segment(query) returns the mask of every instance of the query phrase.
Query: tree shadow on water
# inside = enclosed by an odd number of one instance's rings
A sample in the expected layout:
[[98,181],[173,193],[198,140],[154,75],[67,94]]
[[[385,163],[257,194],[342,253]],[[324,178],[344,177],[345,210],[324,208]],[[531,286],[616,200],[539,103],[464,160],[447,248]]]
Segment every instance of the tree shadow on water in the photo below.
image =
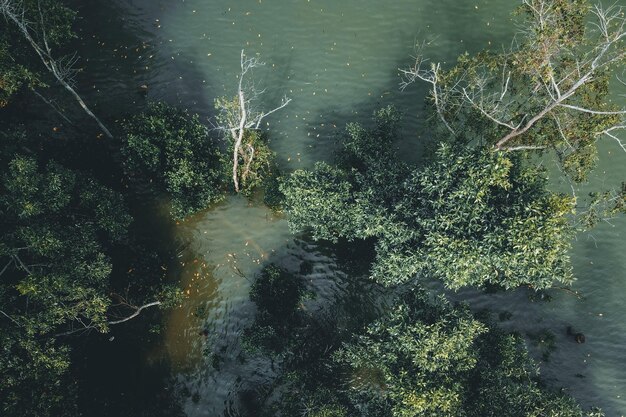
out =
[[220,319],[229,331],[216,329],[219,333],[206,335],[204,358],[197,370],[182,378],[183,392],[191,393],[184,405],[187,415],[257,416],[266,401],[275,393],[275,389],[283,383],[289,369],[305,367],[339,347],[342,341],[377,317],[381,308],[377,300],[384,292],[363,275],[354,274],[367,268],[367,262],[354,266],[357,253],[366,258],[367,248],[314,243],[306,240],[295,239],[276,251],[254,276],[247,277],[252,283],[249,300],[232,311],[233,317]]

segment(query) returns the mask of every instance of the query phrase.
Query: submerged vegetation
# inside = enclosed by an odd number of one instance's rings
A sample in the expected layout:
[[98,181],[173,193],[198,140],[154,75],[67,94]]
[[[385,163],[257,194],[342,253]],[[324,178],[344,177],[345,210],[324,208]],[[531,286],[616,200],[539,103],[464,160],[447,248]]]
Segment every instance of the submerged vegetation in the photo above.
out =
[[261,351],[270,354],[284,353],[288,348],[291,338],[291,333],[299,326],[303,325],[305,321],[305,315],[301,308],[302,302],[305,295],[303,283],[287,271],[274,265],[268,265],[263,270],[252,286],[250,293],[250,298],[257,306],[256,318],[252,326],[244,332],[242,342],[249,352]]
[[[529,357],[520,335],[502,332],[486,317],[478,318],[465,306],[453,306],[442,297],[432,298],[421,289],[404,287],[396,295],[389,311],[354,335],[347,334],[330,324],[323,340],[318,340],[310,330],[324,326],[325,317],[306,313],[297,305],[299,298],[296,293],[288,295],[272,289],[279,279],[290,288],[301,284],[298,277],[269,265],[258,276],[252,298],[260,308],[252,331],[280,336],[282,350],[261,350],[264,355],[281,354],[283,371],[271,386],[264,387],[257,416],[294,416],[305,411],[306,415],[343,417],[354,416],[391,417],[431,415],[460,416],[522,416],[545,415],[565,417],[602,416],[597,410],[586,413],[569,397],[544,386],[540,381],[536,365]],[[268,306],[285,303],[289,311],[268,311]],[[257,338],[247,341],[268,347],[268,338]]]
[[[422,56],[405,73],[404,87],[419,79],[431,85],[429,104],[432,112],[432,152],[422,164],[409,163],[395,150],[401,116],[391,105],[376,111],[371,128],[350,122],[334,162],[318,162],[313,169],[281,174],[260,121],[291,102],[286,97],[270,112],[259,111],[251,105],[260,92],[242,81],[261,62],[242,53],[237,98],[216,100],[217,118],[211,130],[197,116],[164,103],[148,103],[117,119],[95,115],[76,90],[73,56],[57,57],[56,52],[71,52],[75,12],[57,0],[2,0],[0,6],[4,18],[0,40],[0,220],[0,414],[4,416],[76,416],[94,413],[89,392],[101,415],[181,415],[179,385],[156,382],[160,397],[138,413],[128,402],[88,386],[82,359],[96,357],[115,336],[100,337],[125,322],[130,328],[118,335],[139,344],[159,333],[157,308],[173,308],[186,302],[175,281],[177,253],[167,237],[151,235],[153,224],[169,226],[225,199],[231,188],[252,200],[263,189],[266,205],[285,210],[292,231],[316,240],[373,247],[373,257],[365,262],[369,277],[384,290],[386,303],[373,316],[355,314],[344,323],[306,307],[317,295],[304,280],[280,266],[267,264],[253,283],[249,297],[257,306],[253,323],[240,336],[244,351],[238,359],[268,358],[275,378],[261,386],[249,415],[338,417],[509,416],[598,417],[601,411],[583,411],[574,399],[543,383],[520,335],[503,331],[485,314],[476,314],[424,289],[423,283],[435,278],[452,290],[468,287],[509,290],[524,287],[537,291],[571,283],[574,277],[569,255],[575,232],[626,210],[626,190],[596,190],[591,199],[552,191],[546,169],[536,162],[550,154],[556,156],[558,168],[574,182],[584,181],[594,166],[597,139],[604,135],[622,144],[615,133],[624,128],[624,110],[607,102],[610,76],[625,63],[626,21],[621,8],[593,8],[584,0],[524,0],[518,12],[525,29],[509,52],[459,56],[458,63],[445,71],[438,63],[426,68]],[[169,202],[170,217],[161,217],[155,207],[160,196]],[[153,200],[146,209],[141,192],[147,188]],[[71,105],[80,107],[80,117],[65,109]],[[376,293],[362,298],[373,304]],[[213,355],[213,367],[219,369],[219,358]]]

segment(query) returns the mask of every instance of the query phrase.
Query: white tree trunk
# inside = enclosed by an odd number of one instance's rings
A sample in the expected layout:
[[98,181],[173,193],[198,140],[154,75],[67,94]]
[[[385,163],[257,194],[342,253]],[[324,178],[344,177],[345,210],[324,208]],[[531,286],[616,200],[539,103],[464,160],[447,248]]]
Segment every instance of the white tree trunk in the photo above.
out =
[[50,46],[47,41],[47,35],[45,30],[43,16],[40,10],[41,26],[41,37],[43,40],[43,44],[37,43],[31,34],[29,29],[29,25],[25,22],[24,17],[17,12],[17,6],[15,0],[0,0],[0,11],[6,18],[14,23],[35,51],[46,68],[65,89],[71,94],[88,116],[94,119],[106,136],[112,139],[113,135],[111,133],[103,123],[90,109],[84,101],[67,80],[68,76],[73,70],[71,67],[73,59],[68,64],[69,68],[64,68],[59,62],[53,58]]

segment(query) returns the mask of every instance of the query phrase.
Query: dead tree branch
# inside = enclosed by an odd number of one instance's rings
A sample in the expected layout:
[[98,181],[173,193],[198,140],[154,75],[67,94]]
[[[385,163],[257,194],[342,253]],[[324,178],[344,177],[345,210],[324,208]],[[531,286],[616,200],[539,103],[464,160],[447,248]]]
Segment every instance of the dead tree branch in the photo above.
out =
[[[613,64],[621,63],[626,56],[622,40],[626,37],[624,13],[622,8],[614,6],[604,9],[597,4],[592,11],[596,20],[590,24],[597,29],[595,47],[589,52],[578,56],[571,54],[575,61],[574,70],[559,76],[552,63],[564,52],[554,46],[552,39],[542,41],[541,36],[535,47],[542,59],[542,67],[537,68],[536,81],[533,91],[543,90],[548,94],[542,108],[533,114],[527,113],[523,115],[527,120],[523,123],[514,127],[495,143],[496,150],[513,150],[509,143],[525,133],[541,120],[549,116],[555,119],[562,136],[560,115],[555,109],[563,109],[597,115],[626,115],[626,109],[614,111],[604,111],[600,109],[588,108],[568,103],[569,99],[576,99],[582,88],[595,80],[596,76]],[[554,25],[558,15],[553,4],[544,0],[524,0],[524,4],[532,10],[537,29],[541,31],[547,25]],[[602,131],[608,136],[615,127]]]
[[441,67],[440,63],[432,64],[426,69],[424,67],[427,61],[421,54],[424,45],[422,44],[417,51],[414,64],[410,67],[405,69],[399,68],[401,75],[400,90],[403,91],[411,84],[418,80],[431,84],[431,89],[430,93],[437,113],[444,125],[451,134],[455,136],[455,132],[446,119],[445,114],[445,109],[447,100],[442,100],[441,96],[446,96],[446,90],[441,87],[440,82],[440,77]]
[[124,318],[118,320],[108,321],[107,324],[112,325],[119,324],[130,320],[138,316],[141,312],[143,310],[150,307],[161,305],[161,301],[155,301],[138,307],[134,307],[135,311],[130,315]]
[[220,123],[216,128],[229,133],[233,142],[233,164],[232,175],[235,191],[240,192],[239,160],[240,156],[244,160],[245,168],[242,179],[248,175],[254,154],[254,148],[250,146],[245,151],[242,147],[246,130],[259,130],[264,118],[288,105],[292,99],[283,96],[280,105],[266,112],[255,109],[255,103],[264,91],[257,90],[252,82],[248,82],[247,78],[254,68],[265,65],[257,57],[247,57],[242,49],[240,59],[241,71],[239,77],[237,96],[237,104],[233,106],[221,105],[218,109],[221,114]]
[[65,116],[57,106],[50,100],[46,99],[43,95],[33,88],[33,89],[30,90],[37,96],[46,104],[52,108],[58,115],[70,125],[74,125],[73,124],[70,119]]
[[21,327],[20,323],[16,321],[16,320],[6,313],[4,311],[0,310],[0,313],[3,315],[19,327]]
[[[122,318],[117,320],[110,320],[105,323],[108,325],[114,325],[123,323],[128,321],[140,315],[143,310],[152,307],[156,306],[161,305],[161,301],[156,301],[140,306],[133,306],[126,303],[123,303],[125,306],[133,308],[134,312],[128,316]],[[58,337],[67,336],[81,332],[87,332],[98,329],[96,325],[92,323],[85,323],[78,318],[75,320],[81,324],[81,327],[72,329],[65,332],[55,334],[54,337]]]
[[626,152],[626,145],[615,135],[615,131],[626,129],[626,107],[610,108],[589,98],[589,90],[593,91],[593,84],[616,66],[623,66],[626,60],[626,20],[624,8],[616,5],[604,8],[598,4],[591,9],[592,21],[584,28],[584,38],[563,38],[563,32],[574,31],[569,25],[579,24],[567,20],[557,2],[549,0],[522,0],[529,19],[520,29],[519,33],[510,50],[497,55],[487,54],[476,59],[464,59],[457,74],[444,72],[439,63],[429,63],[421,54],[421,46],[411,68],[400,70],[402,78],[399,88],[403,89],[417,80],[430,84],[430,94],[439,118],[452,135],[463,128],[454,126],[454,117],[465,109],[472,109],[504,133],[494,141],[494,150],[509,151],[547,148],[531,140],[519,140],[542,120],[552,120],[559,138],[572,149],[577,134],[568,139],[568,126],[573,126],[580,114],[607,117],[598,126],[598,132],[588,132],[592,135],[604,135],[617,141],[620,147]]
[[39,27],[40,33],[38,37],[42,41],[37,41],[31,32],[32,25],[26,19],[23,11],[20,11],[20,1],[16,0],[0,0],[0,12],[6,19],[14,24],[36,53],[45,67],[63,87],[71,94],[88,116],[94,119],[106,136],[112,139],[114,137],[99,118],[94,114],[74,88],[76,71],[75,66],[77,59],[76,54],[69,56],[55,59],[48,41],[44,17],[40,7],[39,10],[39,17],[40,22]]

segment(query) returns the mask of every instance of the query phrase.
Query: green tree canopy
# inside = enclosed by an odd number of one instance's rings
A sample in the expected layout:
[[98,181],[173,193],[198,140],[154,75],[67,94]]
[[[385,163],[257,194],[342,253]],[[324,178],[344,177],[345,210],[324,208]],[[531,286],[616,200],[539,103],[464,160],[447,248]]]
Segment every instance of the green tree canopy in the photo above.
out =
[[304,315],[300,309],[300,305],[304,297],[304,286],[298,277],[275,265],[271,264],[264,268],[256,279],[250,291],[250,298],[257,306],[257,311],[254,323],[243,332],[243,344],[249,352],[259,351],[274,354],[283,353],[292,343],[291,334],[296,326],[303,325]]
[[[584,411],[570,397],[548,388],[540,381],[536,365],[529,357],[522,338],[518,335],[502,332],[486,320],[477,318],[464,306],[453,306],[442,298],[432,299],[422,291],[405,289],[387,312],[333,352],[319,356],[317,362],[286,369],[286,378],[279,379],[273,395],[268,395],[263,411],[268,416],[291,416],[304,410],[309,416],[326,417],[403,417],[427,416],[498,417],[503,415],[514,417],[543,416],[564,417],[603,416],[599,410]],[[306,350],[307,343],[299,343],[300,348]]]
[[528,285],[538,289],[549,287],[554,282],[569,283],[572,277],[568,254],[573,228],[568,220],[573,208],[573,198],[547,191],[545,172],[511,153],[494,152],[484,148],[469,148],[441,145],[431,163],[422,169],[399,162],[391,144],[397,119],[389,108],[376,114],[376,127],[370,131],[354,124],[350,126],[338,166],[318,163],[313,171],[297,170],[282,186],[292,230],[296,232],[309,231],[313,238],[331,240],[376,238],[376,259],[372,267],[372,276],[379,281],[391,285],[401,283],[420,275],[438,277],[449,287],[495,285],[507,288]]
[[96,329],[104,332],[108,329],[107,312],[112,302],[108,293],[110,275],[112,271],[111,257],[113,249],[125,239],[126,231],[131,219],[119,194],[100,184],[88,175],[68,169],[52,161],[41,161],[29,154],[15,153],[8,156],[8,162],[0,171],[0,210],[3,233],[0,237],[1,278],[0,283],[0,336],[2,348],[0,359],[3,382],[0,386],[0,409],[3,415],[70,415],[74,405],[65,406],[63,397],[71,391],[71,383],[62,382],[69,365],[68,346],[56,340],[56,335],[74,329]]
[[166,193],[171,199],[171,213],[174,218],[181,219],[222,199],[223,195],[225,172],[221,154],[216,144],[209,136],[206,127],[200,123],[198,116],[162,103],[152,103],[145,112],[131,117],[122,123],[126,132],[122,152],[127,159],[126,168],[131,175],[140,175],[152,182],[158,191]]
[[405,295],[386,316],[370,325],[364,334],[347,344],[334,355],[335,362],[345,368],[348,386],[346,395],[358,401],[352,405],[367,407],[366,397],[375,397],[374,404],[385,404],[390,410],[384,414],[396,417],[431,416],[518,416],[545,415],[565,417],[586,415],[572,399],[544,388],[539,382],[536,367],[529,358],[522,339],[518,335],[504,333],[472,316],[466,308],[452,307],[441,298],[431,303],[424,295],[412,291]]

